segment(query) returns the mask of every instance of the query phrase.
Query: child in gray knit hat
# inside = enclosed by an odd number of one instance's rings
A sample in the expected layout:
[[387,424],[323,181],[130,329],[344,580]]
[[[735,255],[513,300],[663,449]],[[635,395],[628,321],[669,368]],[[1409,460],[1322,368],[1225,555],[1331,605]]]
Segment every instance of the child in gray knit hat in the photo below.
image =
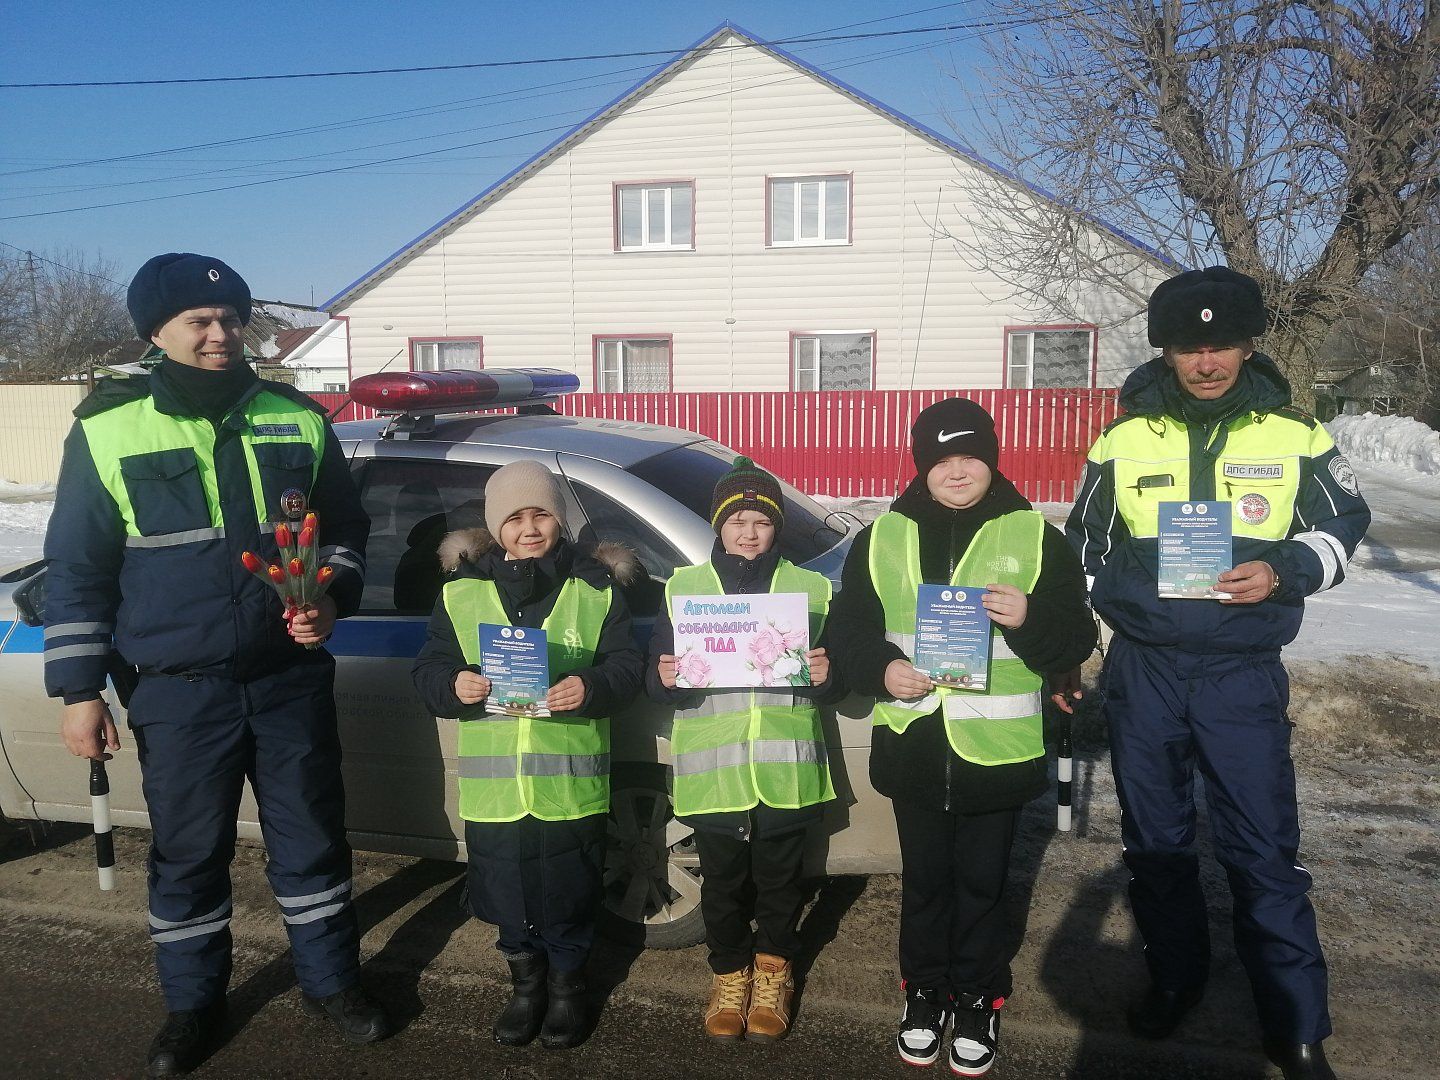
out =
[[[485,529],[458,530],[444,538],[440,556],[453,576],[444,586],[411,674],[423,700],[435,717],[457,717],[459,805],[468,853],[468,904],[476,918],[499,926],[497,946],[509,964],[513,986],[511,1000],[492,1025],[494,1039],[504,1045],[521,1046],[537,1038],[547,1049],[575,1046],[588,1035],[584,973],[598,913],[609,801],[609,716],[632,701],[642,684],[643,658],[631,636],[630,615],[621,589],[637,565],[624,549],[604,544],[592,554],[578,550],[567,540],[565,503],[559,479],[539,461],[521,460],[497,469],[485,488]],[[552,684],[545,699],[550,716],[487,714],[491,682],[480,662],[480,625],[544,629]]]

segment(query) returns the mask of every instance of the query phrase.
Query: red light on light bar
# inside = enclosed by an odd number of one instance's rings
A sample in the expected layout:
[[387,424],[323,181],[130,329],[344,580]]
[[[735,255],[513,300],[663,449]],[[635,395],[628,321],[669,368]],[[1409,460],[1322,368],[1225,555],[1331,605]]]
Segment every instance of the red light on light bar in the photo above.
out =
[[352,382],[349,395],[357,403],[385,412],[421,414],[498,407],[579,391],[579,379],[574,373],[548,368],[514,368],[508,369],[381,373],[362,376]]

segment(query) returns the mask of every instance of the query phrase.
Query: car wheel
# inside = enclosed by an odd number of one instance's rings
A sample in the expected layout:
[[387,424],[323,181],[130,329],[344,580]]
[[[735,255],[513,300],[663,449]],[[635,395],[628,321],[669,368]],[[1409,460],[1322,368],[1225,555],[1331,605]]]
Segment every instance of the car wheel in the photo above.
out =
[[671,949],[694,945],[705,938],[699,899],[701,876],[693,830],[674,818],[664,765],[634,763],[618,765],[613,773],[603,885],[603,905],[607,934],[654,948]]

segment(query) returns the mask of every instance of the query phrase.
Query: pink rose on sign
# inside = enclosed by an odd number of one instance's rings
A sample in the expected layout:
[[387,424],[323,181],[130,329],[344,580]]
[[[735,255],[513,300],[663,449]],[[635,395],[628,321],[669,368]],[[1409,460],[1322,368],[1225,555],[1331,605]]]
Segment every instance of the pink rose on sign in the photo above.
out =
[[797,630],[787,630],[782,632],[783,645],[787,651],[802,649],[808,642],[808,628],[803,627]]
[[786,647],[783,637],[773,626],[768,626],[752,638],[749,647],[750,662],[757,668],[769,668],[785,653]]
[[713,673],[710,665],[699,653],[687,652],[678,657],[676,678],[679,685],[689,688],[702,688],[710,685],[713,679]]

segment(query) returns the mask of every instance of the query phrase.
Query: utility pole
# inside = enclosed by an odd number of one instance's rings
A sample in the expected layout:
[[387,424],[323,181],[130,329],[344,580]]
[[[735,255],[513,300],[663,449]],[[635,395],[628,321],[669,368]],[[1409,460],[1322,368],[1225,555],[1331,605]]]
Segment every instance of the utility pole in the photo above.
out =
[[[35,357],[38,358],[40,347],[40,318],[36,280],[36,273],[33,252],[26,250],[30,296],[32,304],[32,347]],[[25,357],[20,358],[20,365],[23,371],[25,363]]]

